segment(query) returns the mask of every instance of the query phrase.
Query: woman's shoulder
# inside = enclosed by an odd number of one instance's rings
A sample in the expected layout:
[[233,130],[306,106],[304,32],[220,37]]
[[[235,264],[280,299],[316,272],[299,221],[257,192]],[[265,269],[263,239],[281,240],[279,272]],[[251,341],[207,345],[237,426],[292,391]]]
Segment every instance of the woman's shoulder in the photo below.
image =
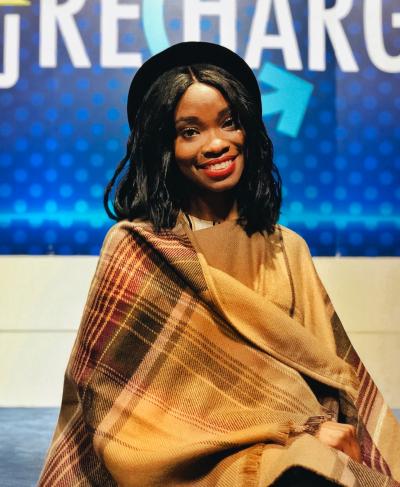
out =
[[107,232],[104,239],[101,252],[103,254],[105,250],[110,251],[115,249],[120,246],[121,242],[127,239],[131,239],[133,233],[137,232],[138,229],[141,229],[149,231],[153,231],[152,225],[149,221],[136,219],[137,220],[122,220],[117,222],[110,227]]
[[281,224],[277,224],[275,232],[277,232],[280,234],[281,238],[285,240],[285,242],[292,244],[292,245],[301,246],[307,245],[307,244],[303,237],[299,234],[293,230]]
[[276,225],[275,233],[278,234],[287,252],[291,254],[301,254],[305,255],[310,256],[310,253],[308,245],[304,238],[296,232],[289,228],[281,224]]

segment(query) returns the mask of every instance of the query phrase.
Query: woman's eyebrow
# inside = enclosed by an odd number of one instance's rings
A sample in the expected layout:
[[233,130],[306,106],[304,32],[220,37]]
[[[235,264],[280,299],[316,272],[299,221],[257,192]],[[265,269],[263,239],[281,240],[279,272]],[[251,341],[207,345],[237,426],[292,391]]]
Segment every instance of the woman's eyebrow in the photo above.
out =
[[[198,123],[202,121],[197,117],[195,116],[188,116],[184,117],[180,117],[175,121],[175,125],[181,122],[190,123]],[[227,107],[218,112],[217,117],[219,119],[223,118],[226,114],[230,114],[231,112],[231,107]]]
[[177,124],[181,122],[191,123],[195,123],[200,121],[200,119],[198,117],[194,116],[189,116],[185,117],[181,117],[179,118],[174,122]]
[[227,107],[223,109],[218,113],[218,117],[221,118],[226,115],[229,114],[231,114],[232,111],[230,107]]

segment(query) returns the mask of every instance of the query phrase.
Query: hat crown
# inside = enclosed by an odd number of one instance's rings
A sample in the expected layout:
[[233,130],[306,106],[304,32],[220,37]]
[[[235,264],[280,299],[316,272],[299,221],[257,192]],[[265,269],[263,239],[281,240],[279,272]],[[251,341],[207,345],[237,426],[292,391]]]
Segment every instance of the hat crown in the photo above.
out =
[[132,130],[136,114],[146,93],[155,80],[165,72],[176,67],[202,63],[214,65],[222,68],[227,71],[243,84],[253,97],[261,115],[261,96],[256,77],[251,69],[248,65],[238,54],[223,46],[216,44],[200,41],[188,41],[175,44],[148,59],[137,71],[134,76],[131,83],[128,95],[127,108],[128,120],[131,131]]

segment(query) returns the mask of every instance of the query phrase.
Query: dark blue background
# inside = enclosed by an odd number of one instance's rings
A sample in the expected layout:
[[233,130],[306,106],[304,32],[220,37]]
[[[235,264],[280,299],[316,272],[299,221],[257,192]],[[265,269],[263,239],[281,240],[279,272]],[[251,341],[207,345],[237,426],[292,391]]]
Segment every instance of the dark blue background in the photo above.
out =
[[[103,69],[99,64],[99,2],[93,0],[76,16],[81,34],[93,66],[89,69],[76,69],[72,64],[61,39],[59,39],[59,63],[56,69],[39,68],[38,4],[34,1],[31,7],[0,7],[0,39],[3,39],[3,18],[5,13],[16,12],[21,15],[21,70],[19,82],[12,88],[0,90],[0,254],[98,254],[105,232],[113,222],[107,218],[102,206],[102,192],[124,152],[128,130],[125,113],[126,95],[134,69]],[[399,255],[399,207],[400,129],[398,123],[400,103],[399,74],[386,74],[375,68],[366,54],[362,20],[362,2],[356,2],[344,25],[360,69],[358,73],[343,73],[337,65],[332,48],[328,43],[326,72],[314,72],[306,69],[292,73],[313,84],[313,91],[300,130],[295,138],[277,130],[280,114],[264,118],[275,146],[276,160],[284,182],[284,201],[281,222],[302,234],[308,242],[314,255]],[[121,21],[120,26],[120,51],[141,51],[145,60],[151,55],[140,22]],[[182,40],[182,1],[165,1],[165,25],[171,45]],[[307,67],[307,10],[304,1],[293,1],[291,6],[303,64]],[[255,2],[238,0],[238,53],[244,55]],[[389,14],[395,10],[395,1],[386,1],[384,7],[386,49],[393,55],[400,51],[400,35],[389,25]],[[202,39],[219,43],[218,21],[211,17],[202,20]],[[281,51],[271,50],[264,53],[263,61],[285,69]],[[272,33],[276,27],[273,16],[267,30]],[[260,85],[265,93],[272,88]]]

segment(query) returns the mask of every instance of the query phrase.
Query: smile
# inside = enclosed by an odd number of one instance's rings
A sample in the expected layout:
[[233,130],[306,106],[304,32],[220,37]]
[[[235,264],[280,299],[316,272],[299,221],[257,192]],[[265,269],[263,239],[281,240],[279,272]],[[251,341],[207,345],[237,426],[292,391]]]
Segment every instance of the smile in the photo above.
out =
[[235,160],[236,156],[232,157],[229,158],[225,157],[218,160],[212,163],[208,163],[199,167],[208,177],[213,178],[223,178],[233,173],[235,169]]
[[215,170],[219,170],[224,169],[228,167],[233,163],[233,159],[230,159],[226,161],[213,164],[209,164],[205,167],[208,169]]
[[227,167],[232,163],[237,156],[237,154],[235,155],[227,155],[219,158],[213,159],[208,162],[201,164],[200,163],[197,167],[200,169],[213,168],[217,170],[226,168]]

